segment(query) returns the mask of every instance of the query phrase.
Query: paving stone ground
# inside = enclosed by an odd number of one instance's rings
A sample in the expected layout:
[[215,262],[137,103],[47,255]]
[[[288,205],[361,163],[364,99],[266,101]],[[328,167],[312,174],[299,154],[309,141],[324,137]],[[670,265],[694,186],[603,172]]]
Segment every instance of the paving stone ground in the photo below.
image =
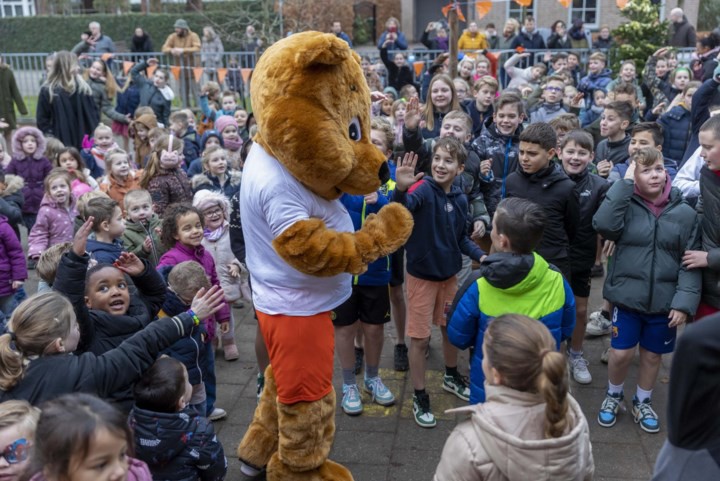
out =
[[[427,387],[438,423],[437,427],[429,430],[418,427],[412,419],[412,390],[408,374],[392,370],[394,329],[391,322],[386,329],[386,340],[381,361],[381,376],[397,398],[396,405],[389,408],[368,404],[369,398],[365,395],[365,412],[359,417],[350,417],[341,412],[339,401],[336,417],[337,432],[330,458],[349,467],[356,481],[402,481],[431,480],[446,439],[460,417],[444,414],[444,410],[461,406],[463,402],[441,389],[443,368],[440,331],[435,330],[432,337]],[[607,379],[607,367],[600,363],[600,355],[609,344],[609,337],[587,339],[585,351],[593,378],[593,384],[582,386],[571,380],[572,392],[588,418],[596,468],[594,480],[646,480],[650,478],[656,457],[666,437],[665,414],[671,356],[665,356],[653,398],[655,409],[661,418],[661,432],[653,435],[642,432],[629,413],[621,415],[615,427],[608,429],[600,427],[596,421],[597,412],[604,398]],[[225,448],[229,464],[228,480],[243,479],[235,453],[238,444],[246,430],[256,406],[256,370],[254,356],[255,323],[249,306],[235,311],[237,322],[237,335],[241,357],[239,361],[230,363],[223,360],[220,352],[216,364],[218,383],[218,406],[228,410],[228,419],[215,424]],[[590,312],[600,307],[602,281],[594,278],[590,302]],[[636,357],[626,383],[628,405],[634,392],[637,369]],[[339,366],[336,361],[335,385],[338,390],[342,384]],[[467,353],[461,353],[460,370],[467,366]]]

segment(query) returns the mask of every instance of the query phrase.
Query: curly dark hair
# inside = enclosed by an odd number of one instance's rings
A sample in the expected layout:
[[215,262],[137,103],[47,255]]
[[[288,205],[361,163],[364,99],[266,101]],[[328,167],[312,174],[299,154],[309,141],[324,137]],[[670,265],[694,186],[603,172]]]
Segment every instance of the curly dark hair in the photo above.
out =
[[189,203],[175,203],[168,206],[163,215],[162,229],[160,239],[162,244],[168,249],[172,248],[176,242],[175,236],[177,235],[178,227],[178,219],[183,216],[189,213],[196,213],[199,217],[201,223],[204,227],[204,218],[201,211]]

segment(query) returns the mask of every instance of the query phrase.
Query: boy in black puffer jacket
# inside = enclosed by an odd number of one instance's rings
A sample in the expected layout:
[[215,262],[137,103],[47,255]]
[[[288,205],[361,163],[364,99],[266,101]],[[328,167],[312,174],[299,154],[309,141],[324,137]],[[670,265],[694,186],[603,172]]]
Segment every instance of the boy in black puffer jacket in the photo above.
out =
[[188,380],[188,374],[183,364],[173,358],[159,358],[134,387],[136,403],[130,414],[129,423],[134,433],[136,457],[147,464],[155,481],[222,481],[227,473],[227,461],[225,457],[223,447],[215,434],[212,423],[197,413],[189,404],[192,390]]

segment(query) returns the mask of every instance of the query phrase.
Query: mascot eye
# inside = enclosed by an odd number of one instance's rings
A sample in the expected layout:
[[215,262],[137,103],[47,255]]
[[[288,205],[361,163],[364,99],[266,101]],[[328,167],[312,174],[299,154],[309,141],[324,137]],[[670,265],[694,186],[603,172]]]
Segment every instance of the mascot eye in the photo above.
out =
[[360,141],[362,135],[361,130],[359,119],[356,117],[354,117],[351,122],[349,126],[349,138],[352,140],[357,142]]

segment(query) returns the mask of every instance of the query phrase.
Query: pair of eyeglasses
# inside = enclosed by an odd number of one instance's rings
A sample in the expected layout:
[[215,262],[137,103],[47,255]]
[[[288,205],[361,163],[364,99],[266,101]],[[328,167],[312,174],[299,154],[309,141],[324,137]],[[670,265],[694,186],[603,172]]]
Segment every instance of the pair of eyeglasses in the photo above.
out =
[[559,92],[563,91],[563,89],[558,87],[546,87],[545,89],[546,91]]
[[16,464],[24,461],[28,459],[30,448],[28,441],[24,438],[22,438],[15,441],[11,444],[5,447],[0,455],[0,456],[6,460],[8,464]]
[[213,210],[212,210],[204,212],[203,213],[205,217],[213,217],[221,215],[223,213],[222,209],[215,209]]

